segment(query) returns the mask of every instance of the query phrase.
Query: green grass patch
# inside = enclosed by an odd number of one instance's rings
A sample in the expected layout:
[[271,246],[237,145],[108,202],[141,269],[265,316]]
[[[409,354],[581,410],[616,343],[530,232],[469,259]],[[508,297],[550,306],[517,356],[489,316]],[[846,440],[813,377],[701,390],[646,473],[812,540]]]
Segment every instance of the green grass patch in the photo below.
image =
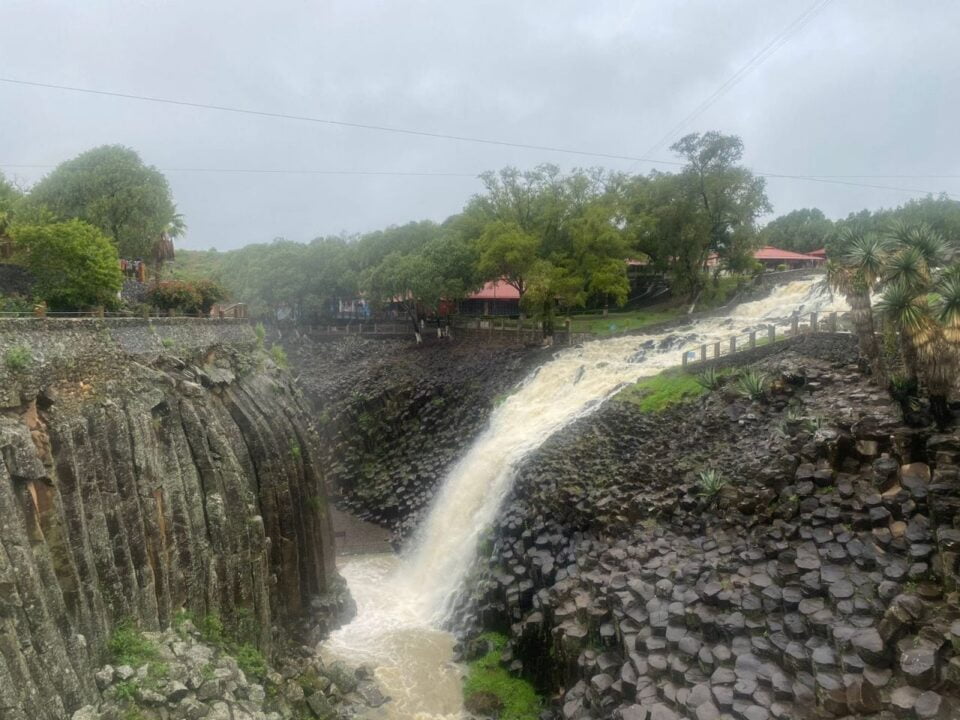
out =
[[505,636],[494,633],[487,633],[480,637],[491,643],[493,649],[482,657],[470,663],[468,667],[468,674],[464,682],[464,694],[465,698],[478,693],[491,693],[499,698],[503,706],[500,716],[500,720],[537,720],[541,707],[541,701],[531,684],[521,679],[512,677],[500,664],[499,658],[507,641]]
[[685,307],[677,306],[659,306],[626,312],[611,312],[605,318],[601,315],[588,315],[572,316],[570,328],[572,332],[591,333],[598,335],[607,335],[637,329],[656,324],[671,321],[681,317],[685,311]]
[[145,637],[140,630],[128,623],[121,623],[114,631],[109,639],[107,648],[110,656],[110,661],[116,665],[127,665],[136,668],[155,660],[158,653],[156,646]]
[[693,400],[709,392],[699,381],[697,376],[674,370],[667,370],[657,375],[645,378],[624,389],[615,396],[618,401],[634,404],[645,412],[657,412],[676,404]]

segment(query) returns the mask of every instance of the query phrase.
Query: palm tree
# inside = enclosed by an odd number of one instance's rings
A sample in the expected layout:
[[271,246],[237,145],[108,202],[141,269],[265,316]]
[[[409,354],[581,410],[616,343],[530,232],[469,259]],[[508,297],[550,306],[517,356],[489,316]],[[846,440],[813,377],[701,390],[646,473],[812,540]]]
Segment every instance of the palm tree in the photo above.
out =
[[888,256],[882,279],[884,294],[877,307],[898,330],[902,355],[909,380],[915,382],[921,374],[930,397],[931,409],[938,424],[942,426],[950,419],[947,397],[954,379],[957,365],[953,349],[948,346],[945,333],[930,302],[935,269],[942,264],[946,253],[946,244],[939,234],[924,224],[913,226],[897,223],[889,229],[894,251]]
[[937,305],[938,317],[943,329],[944,358],[949,359],[950,364],[946,379],[947,387],[945,392],[949,392],[952,385],[956,385],[958,375],[960,375],[960,263],[956,263],[944,273],[936,285],[935,290],[939,298]]
[[887,383],[887,372],[880,345],[876,337],[871,301],[871,295],[881,280],[887,255],[887,245],[885,239],[873,233],[862,234],[846,230],[840,239],[848,249],[839,261],[830,261],[827,266],[827,281],[830,288],[844,295],[851,307],[851,317],[858,339],[861,356],[867,360],[876,382],[885,387]]
[[[926,236],[918,236],[909,229],[896,227],[891,235],[895,243],[895,251],[888,257],[882,281],[885,288],[882,312],[899,331],[899,341],[906,374],[910,381],[916,382],[919,370],[919,359],[915,339],[921,317],[929,324],[932,320],[929,307],[924,300],[931,286],[931,266],[937,263],[938,255],[934,244],[926,242]],[[913,242],[918,239],[924,244]]]

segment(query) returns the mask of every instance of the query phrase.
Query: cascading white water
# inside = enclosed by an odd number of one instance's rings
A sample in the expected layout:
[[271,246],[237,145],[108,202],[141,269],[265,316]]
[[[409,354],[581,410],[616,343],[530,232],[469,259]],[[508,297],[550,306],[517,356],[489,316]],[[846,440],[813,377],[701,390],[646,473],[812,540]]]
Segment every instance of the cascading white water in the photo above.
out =
[[848,309],[841,299],[821,293],[819,280],[800,280],[781,286],[765,299],[739,305],[727,315],[698,320],[661,334],[630,336],[594,341],[561,352],[534,372],[493,413],[486,429],[447,475],[410,550],[400,559],[382,557],[353,560],[342,569],[360,607],[355,621],[334,633],[323,647],[324,654],[374,664],[379,679],[395,700],[382,708],[380,717],[424,720],[461,718],[456,668],[450,662],[451,640],[439,629],[476,554],[477,540],[492,522],[512,483],[514,467],[559,428],[586,414],[623,385],[678,364],[680,350],[721,340],[761,325],[775,324],[781,328],[789,325],[791,313]]

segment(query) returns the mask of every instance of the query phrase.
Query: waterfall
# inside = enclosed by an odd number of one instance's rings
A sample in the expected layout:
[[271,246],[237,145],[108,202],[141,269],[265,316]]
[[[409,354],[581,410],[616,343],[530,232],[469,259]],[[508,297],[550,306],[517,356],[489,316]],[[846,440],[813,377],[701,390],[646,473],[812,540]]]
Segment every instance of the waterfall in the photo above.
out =
[[[475,557],[478,539],[490,526],[511,488],[514,472],[521,461],[560,428],[589,413],[624,385],[679,364],[680,351],[772,323],[782,330],[789,326],[791,314],[847,309],[841,300],[820,292],[820,281],[807,279],[779,286],[765,299],[738,305],[726,315],[703,319],[658,334],[626,336],[594,341],[558,352],[554,358],[531,373],[493,413],[486,428],[446,476],[426,518],[406,553],[399,559],[345,568],[348,581],[362,596],[357,620],[333,634],[326,649],[367,659],[388,673],[404,674],[404,666],[415,666],[409,655],[420,656],[419,640],[429,636],[434,648],[438,632]],[[439,714],[417,714],[415,704],[403,711],[410,714],[388,714],[383,717],[460,717],[447,708]],[[411,687],[412,678],[397,679],[398,687]]]

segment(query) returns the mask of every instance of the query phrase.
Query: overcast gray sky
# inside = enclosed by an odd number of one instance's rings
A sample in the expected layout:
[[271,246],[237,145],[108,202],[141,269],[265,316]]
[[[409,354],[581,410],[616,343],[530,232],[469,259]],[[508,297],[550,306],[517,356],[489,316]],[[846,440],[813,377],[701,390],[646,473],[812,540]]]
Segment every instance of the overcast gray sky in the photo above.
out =
[[[483,1],[270,0],[0,0],[0,73],[3,77],[445,133],[634,156],[642,154],[798,16],[814,0]],[[322,234],[361,232],[420,218],[444,219],[480,188],[475,177],[392,177],[195,173],[174,168],[237,168],[475,173],[511,164],[525,169],[542,162],[627,169],[631,163],[232,114],[0,83],[0,164],[52,165],[99,144],[120,143],[137,149],[145,161],[165,171],[190,229],[181,247],[227,249],[280,236],[303,241]],[[800,175],[959,175],[960,51],[956,42],[960,4],[954,0],[831,0],[803,29],[683,131],[716,129],[743,137],[747,164],[758,171]],[[777,215],[804,206],[818,206],[831,217],[906,201],[910,193],[770,178],[767,189]],[[960,179],[918,178],[852,178],[848,181],[955,193],[960,199]],[[1,167],[6,174],[29,184],[48,171],[38,168]],[[673,159],[662,148],[655,157]]]

